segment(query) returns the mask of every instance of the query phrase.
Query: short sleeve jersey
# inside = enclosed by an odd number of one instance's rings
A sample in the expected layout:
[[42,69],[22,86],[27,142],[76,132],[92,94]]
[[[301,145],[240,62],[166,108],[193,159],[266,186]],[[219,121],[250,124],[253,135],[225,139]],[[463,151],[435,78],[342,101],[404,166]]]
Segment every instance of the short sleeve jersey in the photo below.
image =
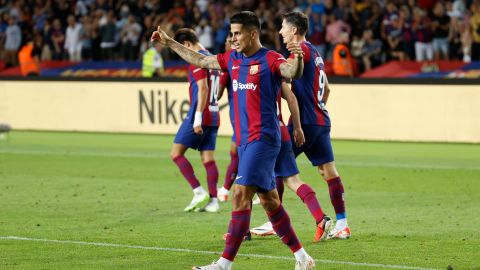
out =
[[261,48],[253,55],[248,57],[233,50],[217,55],[217,59],[222,70],[228,71],[232,83],[234,118],[234,128],[236,135],[237,145],[243,145],[256,140],[268,141],[276,145],[280,145],[280,140],[279,123],[277,115],[277,99],[281,84],[281,80],[280,65],[287,61],[284,57],[273,51],[265,48]]
[[[189,92],[190,108],[187,115],[187,118],[192,124],[194,120],[194,116],[198,102],[198,81],[203,79],[207,79],[208,90],[207,97],[207,101],[203,113],[202,126],[219,126],[220,122],[219,110],[218,103],[218,95],[220,76],[220,72],[215,70],[210,70],[197,67],[193,65],[189,65],[188,71],[189,87]],[[199,53],[206,55],[211,55],[208,51],[204,50],[200,50]]]
[[324,71],[324,63],[322,58],[319,53],[310,42],[305,41],[301,43],[301,47],[304,54],[304,68],[302,78],[292,81],[292,90],[296,97],[299,105],[301,124],[304,125],[314,125],[329,126],[331,125],[329,116],[325,106],[324,96],[326,80],[326,75]]

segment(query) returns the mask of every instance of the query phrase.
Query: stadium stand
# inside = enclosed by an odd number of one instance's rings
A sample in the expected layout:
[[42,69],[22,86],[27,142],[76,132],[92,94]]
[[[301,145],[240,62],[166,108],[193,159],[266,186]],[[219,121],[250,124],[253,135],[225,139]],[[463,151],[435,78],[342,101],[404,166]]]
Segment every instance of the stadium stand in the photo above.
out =
[[[29,37],[38,42],[41,61],[140,61],[143,54],[149,47],[148,39],[158,24],[171,35],[179,28],[190,27],[194,29],[212,53],[220,53],[229,30],[229,16],[240,10],[253,10],[261,18],[262,26],[261,40],[264,46],[286,53],[278,34],[281,23],[281,15],[287,11],[296,10],[304,12],[310,17],[310,28],[307,36],[329,63],[332,58],[332,52],[341,34],[347,33],[357,75],[392,61],[426,61],[453,60],[467,62],[480,60],[480,0],[422,0],[418,1],[398,0],[304,0],[255,1],[195,0],[171,1],[147,0],[143,1],[79,0],[75,1],[59,0],[0,0],[0,59],[5,59],[0,64],[0,71],[18,65],[17,53]],[[166,62],[179,59],[165,48],[161,54]]]

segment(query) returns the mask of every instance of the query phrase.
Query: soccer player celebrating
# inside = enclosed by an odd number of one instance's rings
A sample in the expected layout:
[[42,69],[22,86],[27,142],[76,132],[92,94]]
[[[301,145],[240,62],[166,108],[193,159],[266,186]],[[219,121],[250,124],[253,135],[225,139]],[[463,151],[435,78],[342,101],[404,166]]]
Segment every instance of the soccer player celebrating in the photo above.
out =
[[289,216],[281,204],[276,190],[273,172],[276,158],[280,150],[280,133],[278,119],[276,113],[276,99],[281,86],[281,77],[290,78],[300,78],[303,69],[302,52],[298,44],[293,42],[288,43],[287,47],[294,56],[288,61],[279,54],[275,52],[262,47],[259,37],[260,31],[260,25],[258,17],[253,12],[243,11],[232,16],[230,20],[231,24],[232,42],[235,49],[225,53],[214,56],[206,56],[189,49],[174,41],[159,28],[152,35],[152,39],[160,41],[163,45],[168,46],[188,62],[202,68],[221,69],[229,72],[234,93],[235,128],[239,157],[239,166],[233,193],[232,204],[233,202],[232,218],[229,225],[229,232],[222,255],[218,261],[206,266],[191,268],[199,270],[230,270],[244,237],[249,229],[252,199],[255,193],[259,193],[260,201],[282,242],[288,246],[294,254],[296,259],[295,270],[313,269],[315,262],[304,250],[292,227]]
[[[331,219],[323,211],[316,197],[314,190],[300,179],[299,173],[292,148],[292,140],[296,147],[301,147],[305,141],[304,134],[301,125],[298,103],[296,98],[289,87],[286,83],[282,83],[282,97],[286,100],[291,113],[292,125],[292,139],[289,133],[288,128],[285,126],[281,112],[281,101],[279,96],[278,105],[278,115],[281,132],[281,149],[276,161],[275,168],[276,185],[280,200],[282,200],[284,189],[284,182],[303,201],[316,221],[316,232],[314,238],[314,243],[323,240],[329,233],[333,224]],[[273,229],[270,221],[260,226],[249,230],[253,234],[262,236],[273,235],[277,235]]]
[[[171,158],[179,168],[181,172],[191,186],[194,194],[192,201],[183,211],[198,211],[217,212],[219,208],[217,197],[218,170],[214,158],[214,153],[219,122],[219,112],[217,99],[218,91],[219,72],[201,68],[190,65],[188,71],[189,83],[190,109],[175,138],[171,153]],[[200,153],[201,159],[206,169],[208,189],[208,193],[203,189],[194,173],[193,167],[184,155],[188,148],[197,149]],[[177,31],[174,38],[177,42],[190,49],[202,55],[211,55],[199,42],[198,38],[192,29],[184,28]]]
[[[232,86],[228,72],[221,72],[220,79],[220,84],[218,97],[219,101],[227,88],[227,97],[229,105],[229,113],[231,124],[233,131],[232,140],[230,146],[230,163],[227,167],[227,170],[225,175],[224,184],[218,191],[217,196],[219,201],[223,202],[227,201],[229,196],[230,190],[234,182],[238,172],[238,165],[239,161],[236,140],[234,119],[233,100],[233,91]],[[225,51],[227,52],[232,49],[231,44],[231,34],[229,33],[225,43]],[[261,203],[257,195],[254,196],[253,205]]]
[[[327,239],[348,239],[351,235],[347,222],[346,216],[344,196],[344,188],[340,177],[335,167],[334,158],[330,137],[330,129],[331,125],[328,113],[325,107],[329,94],[330,90],[327,78],[324,71],[324,66],[323,59],[311,43],[307,42],[305,36],[308,29],[308,19],[303,13],[297,12],[291,12],[284,15],[282,25],[280,32],[285,43],[294,42],[300,42],[303,53],[304,70],[302,78],[292,80],[292,90],[297,98],[300,110],[301,123],[306,139],[306,143],[300,147],[293,146],[295,157],[304,152],[313,165],[317,167],[319,172],[327,183],[329,187],[330,198],[335,211],[337,220],[335,226],[327,236]],[[290,135],[295,130],[290,122],[289,127]],[[294,54],[289,57],[296,57]]]

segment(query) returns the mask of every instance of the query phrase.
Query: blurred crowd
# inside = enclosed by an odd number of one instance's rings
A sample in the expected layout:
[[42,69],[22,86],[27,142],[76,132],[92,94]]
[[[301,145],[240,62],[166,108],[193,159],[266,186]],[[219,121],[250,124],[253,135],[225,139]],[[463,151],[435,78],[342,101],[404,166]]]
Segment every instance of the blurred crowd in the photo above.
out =
[[[293,10],[302,11],[308,15],[310,25],[307,37],[327,60],[331,59],[333,49],[337,43],[345,43],[350,49],[351,55],[359,64],[361,71],[366,70],[391,60],[459,60],[467,62],[480,60],[480,0],[281,0],[235,0],[231,1],[213,0],[178,0],[172,1],[150,0],[16,0],[0,0],[0,56],[9,66],[18,65],[17,54],[23,44],[31,41],[41,60],[67,60],[74,61],[97,60],[133,61],[141,59],[144,52],[149,49],[149,37],[158,24],[171,35],[179,28],[188,27],[194,28],[202,44],[214,53],[222,52],[229,29],[229,17],[239,10],[251,10],[256,12],[262,23],[261,40],[264,46],[283,52],[285,49],[278,34],[283,14]],[[161,56],[166,60],[176,59],[175,55],[164,48]]]

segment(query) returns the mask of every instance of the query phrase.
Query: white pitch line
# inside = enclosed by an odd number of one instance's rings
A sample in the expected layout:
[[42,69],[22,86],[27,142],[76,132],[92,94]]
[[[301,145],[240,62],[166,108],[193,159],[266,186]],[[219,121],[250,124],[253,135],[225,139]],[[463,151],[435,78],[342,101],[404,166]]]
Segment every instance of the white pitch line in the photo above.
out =
[[[0,236],[0,240],[5,240],[28,241],[48,243],[66,244],[70,244],[105,247],[125,248],[134,249],[149,250],[173,252],[192,253],[212,255],[220,255],[219,252],[197,250],[176,248],[169,248],[159,247],[117,244],[111,243],[91,242],[67,240],[57,240],[51,239],[33,238],[13,236]],[[383,264],[367,263],[343,261],[326,260],[322,259],[315,259],[316,263],[329,264],[370,267],[392,269],[424,270],[438,270],[440,269],[397,265]],[[240,253],[236,256],[258,258],[262,259],[283,260],[293,261],[294,257],[264,255],[258,254],[242,254]]]
[[[116,152],[103,152],[67,150],[63,151],[33,150],[9,149],[0,149],[0,153],[9,154],[34,155],[45,155],[68,156],[91,156],[96,157],[131,158],[170,158],[169,155],[158,153],[141,152],[137,153],[120,151]],[[458,169],[473,170],[480,170],[480,167],[476,166],[462,166],[430,164],[411,164],[394,162],[396,163],[378,162],[380,163],[370,162],[342,161],[336,161],[337,165],[345,166],[366,167],[402,168],[411,169],[435,169],[454,170]],[[216,160],[230,160],[230,157],[223,155],[216,155]],[[310,161],[302,160],[297,160],[297,163],[307,165],[311,165]],[[189,159],[199,160],[201,158],[196,155],[188,156]]]

